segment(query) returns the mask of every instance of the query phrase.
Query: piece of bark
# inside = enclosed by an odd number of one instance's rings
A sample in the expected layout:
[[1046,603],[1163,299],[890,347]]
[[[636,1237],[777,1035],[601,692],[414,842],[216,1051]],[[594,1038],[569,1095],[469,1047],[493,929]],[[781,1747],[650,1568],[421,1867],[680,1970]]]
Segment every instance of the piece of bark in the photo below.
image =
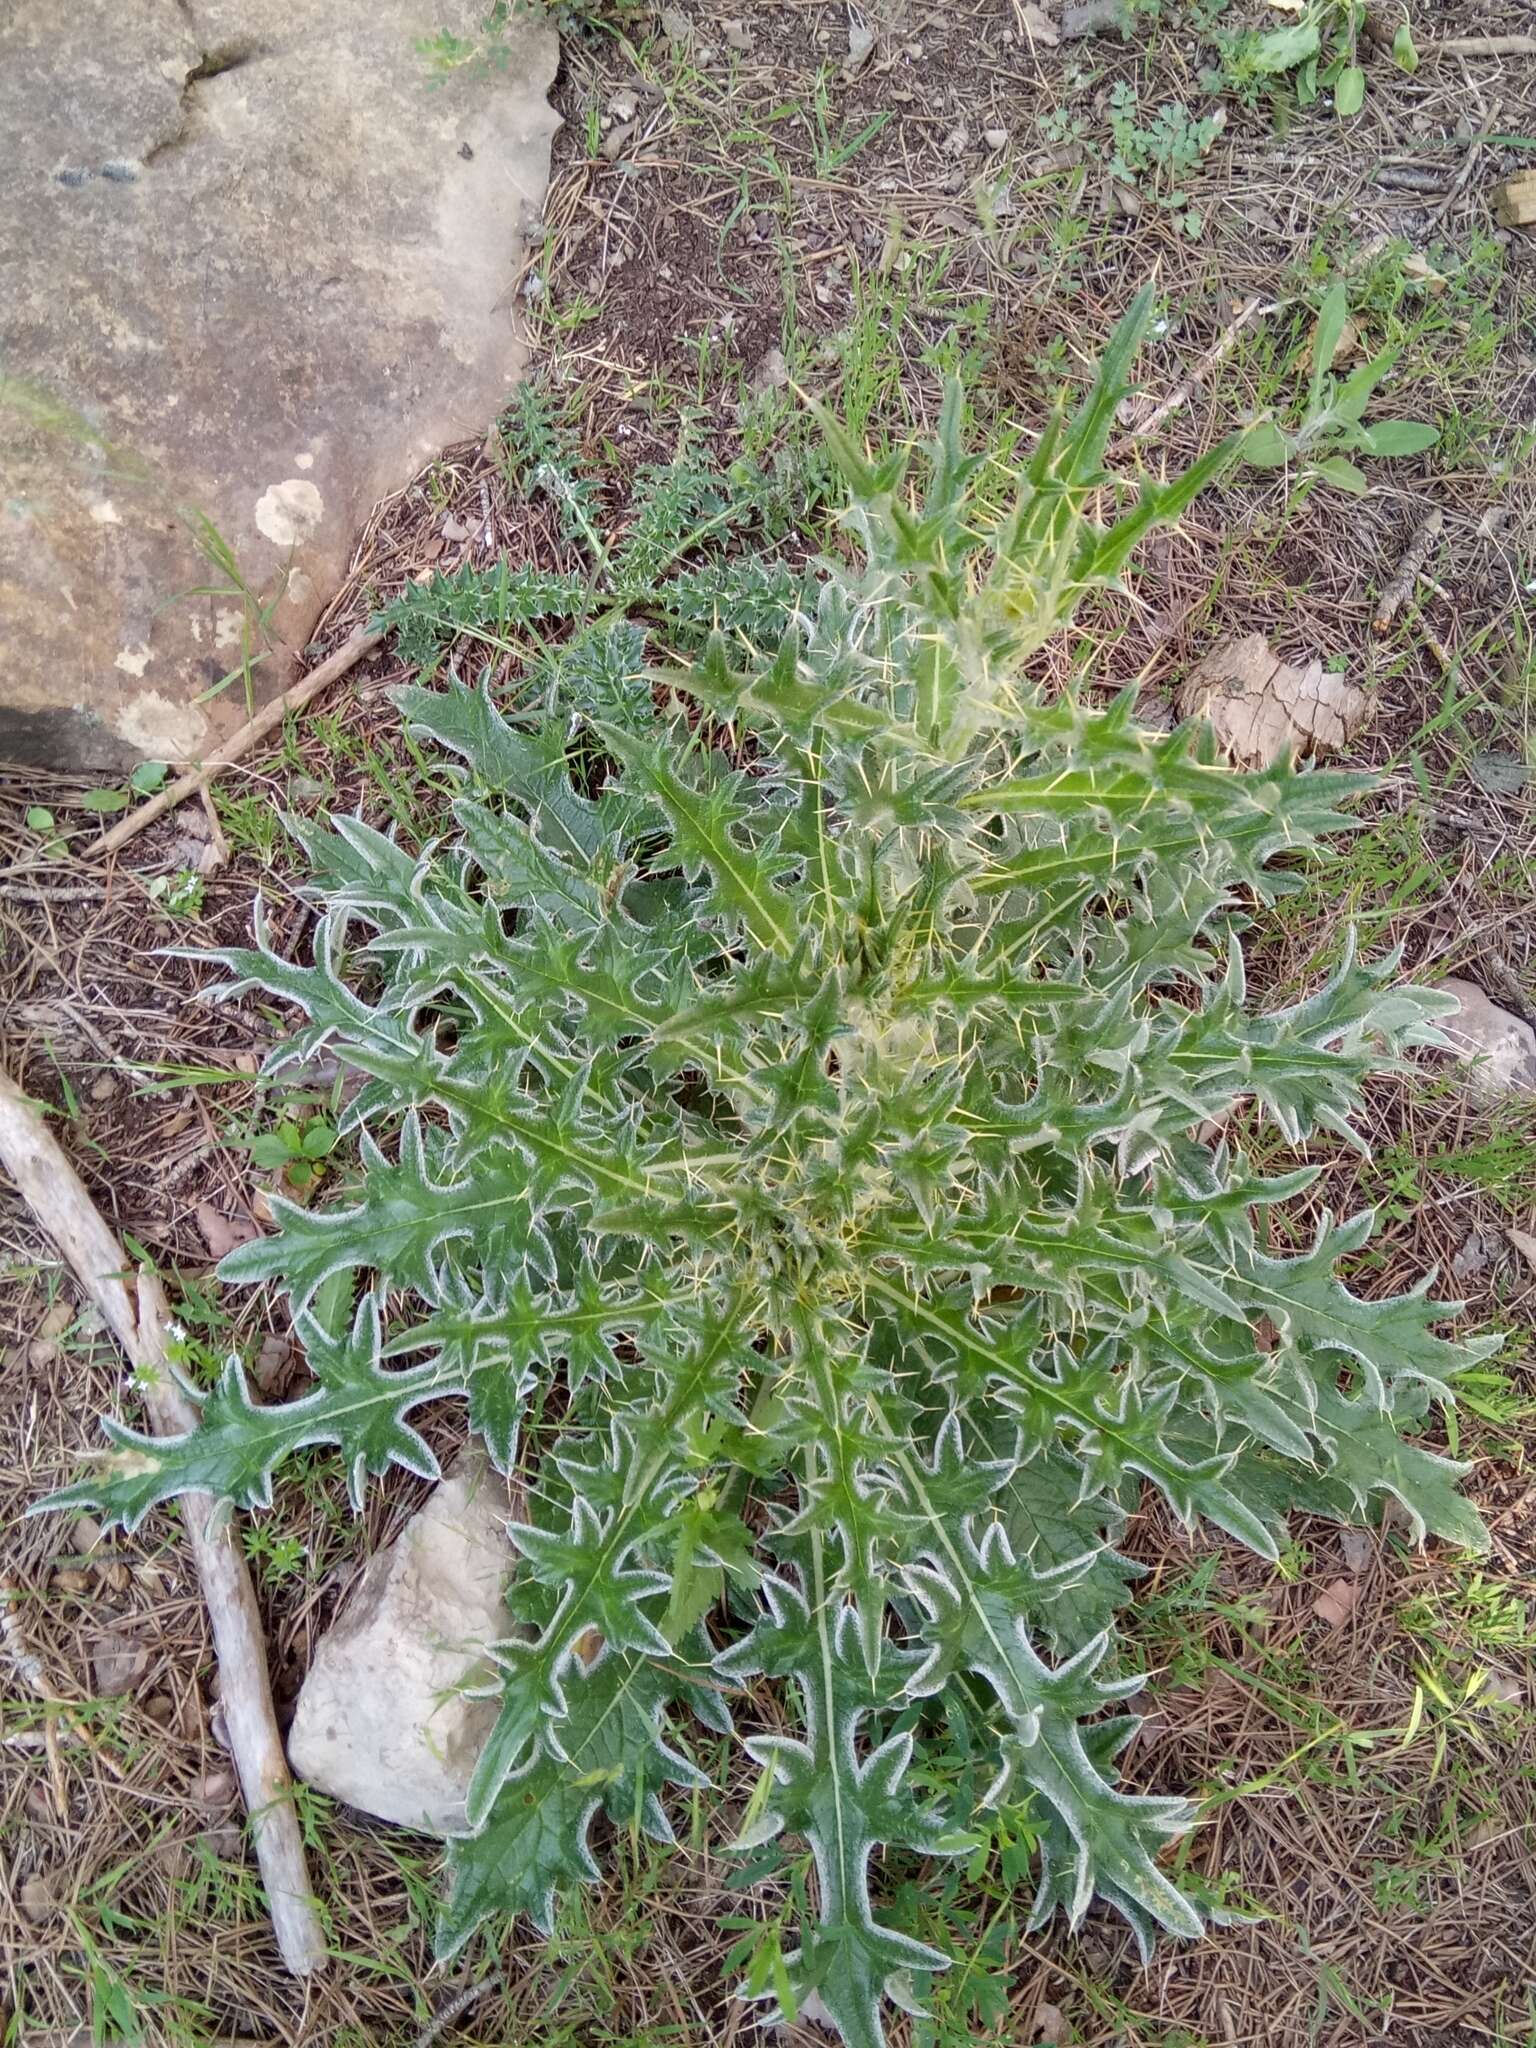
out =
[[1519,172],[1495,187],[1492,196],[1495,215],[1499,225],[1508,229],[1536,225],[1536,169]]
[[1298,756],[1336,752],[1344,746],[1364,721],[1368,704],[1364,694],[1341,675],[1323,669],[1316,659],[1301,669],[1275,655],[1260,633],[1218,646],[1200,662],[1179,687],[1176,703],[1183,718],[1208,718],[1223,749],[1239,767],[1266,767],[1287,753]]
[[1341,1627],[1352,1615],[1361,1597],[1361,1585],[1355,1580],[1341,1578],[1334,1581],[1316,1596],[1311,1609],[1315,1616],[1331,1628]]
[[[314,1906],[289,1773],[274,1715],[259,1616],[245,1560],[229,1520],[209,1494],[183,1495],[181,1508],[211,1624],[220,1677],[220,1700],[250,1819],[251,1833],[283,1962],[296,1976],[311,1973],[326,1961],[325,1940]],[[158,1278],[146,1267],[133,1276],[120,1247],[36,1109],[5,1075],[0,1073],[0,1159],[30,1210],[58,1246],[136,1370],[153,1429],[161,1435],[183,1434],[197,1425],[197,1411],[175,1380],[165,1348],[170,1315]]]
[[1437,507],[1423,519],[1413,532],[1397,568],[1382,592],[1372,622],[1373,633],[1381,637],[1388,632],[1399,610],[1412,594],[1443,526],[1443,515]]

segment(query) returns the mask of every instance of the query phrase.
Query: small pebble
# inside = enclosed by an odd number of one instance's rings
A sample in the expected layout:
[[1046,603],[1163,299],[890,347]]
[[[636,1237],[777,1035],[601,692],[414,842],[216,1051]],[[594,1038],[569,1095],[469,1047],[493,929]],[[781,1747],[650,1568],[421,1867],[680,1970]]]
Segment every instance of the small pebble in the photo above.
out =
[[219,1806],[227,1803],[234,1797],[236,1789],[236,1778],[232,1771],[220,1768],[205,1772],[198,1781],[197,1796],[201,1803],[210,1806]]
[[1009,140],[1008,129],[1001,127],[989,127],[983,131],[983,139],[988,149],[995,152],[1004,148]]
[[58,1338],[68,1329],[74,1318],[74,1312],[70,1302],[60,1298],[51,1305],[38,1326],[37,1335],[40,1339],[49,1340]]
[[18,1902],[22,1917],[30,1924],[38,1925],[50,1918],[59,1902],[51,1882],[43,1876],[35,1875],[24,1882],[20,1888]]

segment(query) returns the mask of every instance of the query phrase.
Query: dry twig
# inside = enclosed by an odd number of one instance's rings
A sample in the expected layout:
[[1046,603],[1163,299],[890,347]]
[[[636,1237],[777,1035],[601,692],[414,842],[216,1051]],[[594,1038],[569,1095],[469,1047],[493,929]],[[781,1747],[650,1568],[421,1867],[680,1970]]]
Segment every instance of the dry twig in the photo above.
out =
[[446,2030],[484,1997],[505,1983],[501,1969],[493,1969],[484,1979],[462,1988],[450,1997],[416,2035],[410,2048],[431,2048]]
[[318,693],[342,675],[383,638],[383,634],[358,628],[326,661],[259,712],[202,763],[167,786],[84,850],[87,854],[108,857],[153,822],[208,785],[224,767],[233,764],[293,712],[308,704]]
[[1113,453],[1118,455],[1131,445],[1150,436],[1172,415],[1187,403],[1193,392],[1230,352],[1243,328],[1258,313],[1268,314],[1276,309],[1274,304],[1262,304],[1258,295],[1246,299],[1223,331],[1198,360],[1177,388],[1141,422],[1130,429]]
[[[325,1961],[325,1941],[313,1904],[302,1839],[290,1794],[292,1783],[277,1730],[255,1597],[241,1550],[211,1495],[184,1495],[182,1510],[213,1632],[226,1726],[250,1819],[251,1832],[283,1962],[296,1976],[313,1972]],[[166,1342],[169,1313],[159,1281],[146,1267],[138,1273],[136,1299],[122,1250],[41,1117],[8,1077],[0,1073],[0,1158],[29,1208],[63,1254],[144,1381],[144,1401],[157,1434],[181,1434],[196,1425],[196,1413],[170,1371]]]
[[1512,34],[1449,38],[1430,43],[1421,50],[1421,58],[1444,56],[1536,56],[1536,35]]

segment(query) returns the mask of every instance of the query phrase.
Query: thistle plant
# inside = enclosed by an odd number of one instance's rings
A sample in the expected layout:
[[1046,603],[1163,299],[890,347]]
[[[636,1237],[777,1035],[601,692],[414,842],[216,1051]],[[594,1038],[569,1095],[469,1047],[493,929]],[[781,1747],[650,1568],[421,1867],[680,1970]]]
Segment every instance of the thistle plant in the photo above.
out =
[[[1426,1290],[1366,1301],[1337,1277],[1373,1220],[1320,1218],[1310,1250],[1277,1256],[1256,1220],[1306,1189],[1314,1169],[1264,1174],[1232,1140],[1196,1137],[1245,1103],[1293,1142],[1320,1128],[1345,1139],[1364,1078],[1433,1034],[1444,1000],[1348,953],[1316,994],[1269,1011],[1248,1002],[1239,933],[1254,907],[1305,884],[1299,854],[1350,825],[1351,774],[1227,770],[1201,733],[1139,730],[1129,695],[1104,707],[1031,681],[1029,659],[1235,456],[1236,441],[1124,503],[1101,464],[1147,308],[1137,304],[1078,413],[1053,419],[1002,515],[951,393],[923,474],[826,430],[847,486],[848,562],[826,561],[776,647],[718,630],[695,658],[605,695],[600,671],[521,718],[461,682],[400,692],[405,720],[461,765],[444,839],[415,855],[354,817],[294,826],[322,912],[310,965],[258,947],[221,954],[235,981],[303,1013],[278,1061],[329,1051],[364,1078],[346,1113],[362,1158],[351,1192],[313,1210],[274,1197],[277,1232],[228,1255],[224,1278],[284,1289],[315,1380],[299,1400],[259,1407],[233,1361],[179,1441],[107,1425],[119,1455],[58,1497],[133,1523],[191,1487],[261,1508],[277,1465],[305,1444],[340,1445],[355,1496],[390,1464],[437,1470],[412,1411],[455,1395],[498,1468],[523,1472],[528,1508],[507,1532],[516,1632],[491,1657],[498,1717],[474,1775],[438,1944],[450,1956],[486,1917],[525,1913],[549,1929],[563,1890],[598,1875],[596,1814],[669,1840],[668,1787],[702,1785],[688,1725],[727,1733],[774,1696],[783,1731],[741,1736],[756,1769],[739,1846],[800,1837],[815,1861],[811,1914],[765,1990],[786,2011],[814,1996],[852,2048],[879,2048],[885,1998],[910,2007],[945,1961],[878,1903],[880,1858],[968,1854],[1023,1811],[1039,1841],[1031,1926],[1106,1900],[1138,1934],[1197,1935],[1202,1915],[1165,1865],[1193,1810],[1117,1782],[1139,1682],[1113,1632],[1137,1569],[1115,1546],[1148,1487],[1179,1517],[1274,1558],[1290,1507],[1350,1521],[1394,1501],[1417,1533],[1480,1543],[1453,1465],[1418,1441],[1431,1406],[1489,1345],[1446,1342]],[[975,1786],[912,1769],[916,1743],[958,1715],[988,1760]]]

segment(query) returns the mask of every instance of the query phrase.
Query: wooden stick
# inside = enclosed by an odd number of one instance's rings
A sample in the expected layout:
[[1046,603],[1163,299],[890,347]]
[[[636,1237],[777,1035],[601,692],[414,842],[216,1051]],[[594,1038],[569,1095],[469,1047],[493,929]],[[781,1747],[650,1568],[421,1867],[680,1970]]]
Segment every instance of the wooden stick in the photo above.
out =
[[[293,1975],[307,1975],[326,1961],[325,1941],[316,1913],[298,1821],[289,1795],[292,1785],[273,1709],[259,1616],[245,1561],[228,1519],[208,1494],[190,1493],[181,1498],[183,1515],[212,1628],[226,1725],[250,1820],[251,1833],[282,1959]],[[170,1371],[166,1345],[169,1311],[157,1278],[147,1267],[131,1275],[122,1250],[42,1118],[6,1075],[0,1072],[0,1159],[29,1208],[60,1249],[144,1382],[145,1403],[156,1434],[180,1434],[196,1426],[197,1415]]]
[[348,670],[384,636],[358,628],[335,653],[265,707],[201,763],[164,788],[85,849],[84,854],[109,857],[150,824],[207,786],[223,768],[238,760],[294,710],[298,710]]
[[1421,52],[1421,59],[1446,55],[1483,56],[1536,56],[1536,35],[1508,34],[1443,39],[1428,43]]

